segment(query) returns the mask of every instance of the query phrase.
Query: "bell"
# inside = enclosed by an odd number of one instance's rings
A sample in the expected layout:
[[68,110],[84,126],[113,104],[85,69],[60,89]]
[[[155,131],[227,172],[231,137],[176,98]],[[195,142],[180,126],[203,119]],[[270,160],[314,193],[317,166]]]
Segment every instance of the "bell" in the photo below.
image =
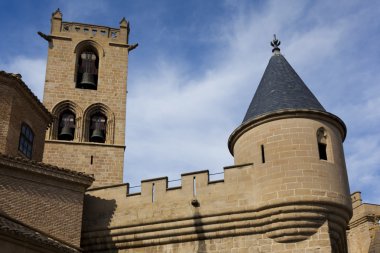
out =
[[94,74],[92,74],[88,72],[84,72],[82,75],[82,79],[80,83],[82,87],[93,89],[96,89],[95,78]]
[[103,130],[102,130],[98,128],[97,128],[93,130],[90,140],[92,142],[104,143],[105,142],[105,138],[104,135]]
[[71,127],[65,126],[66,127],[62,127],[61,132],[59,134],[59,139],[62,140],[73,140],[74,136],[73,137],[73,132]]

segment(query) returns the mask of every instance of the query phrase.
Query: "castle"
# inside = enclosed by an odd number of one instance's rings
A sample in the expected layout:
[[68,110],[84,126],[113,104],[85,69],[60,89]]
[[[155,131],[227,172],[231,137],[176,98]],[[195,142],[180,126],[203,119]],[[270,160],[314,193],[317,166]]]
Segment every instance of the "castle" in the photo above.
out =
[[346,126],[340,118],[326,111],[280,52],[279,42],[276,38],[272,41],[273,53],[242,123],[229,137],[228,146],[235,164],[224,168],[224,180],[210,181],[208,171],[198,171],[181,175],[181,186],[169,188],[167,177],[143,180],[140,193],[130,193],[129,183],[122,183],[123,168],[128,54],[138,46],[129,44],[129,23],[123,17],[118,28],[62,21],[62,12],[58,10],[51,15],[51,34],[38,33],[48,42],[48,56],[43,105],[33,94],[18,74],[0,72],[0,109],[2,116],[0,127],[0,243],[2,252],[241,252],[276,252],[285,253],[308,252],[380,252],[380,206],[362,203],[360,192],[350,193],[342,143],[346,135]]

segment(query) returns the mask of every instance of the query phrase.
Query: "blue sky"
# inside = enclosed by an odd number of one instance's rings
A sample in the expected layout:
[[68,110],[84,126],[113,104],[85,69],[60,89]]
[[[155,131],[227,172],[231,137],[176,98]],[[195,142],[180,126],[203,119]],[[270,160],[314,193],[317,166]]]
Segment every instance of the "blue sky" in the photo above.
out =
[[62,11],[64,20],[117,27],[123,16],[131,23],[130,43],[139,43],[139,47],[130,54],[129,63],[125,168],[124,180],[138,186],[143,179],[166,176],[171,180],[180,178],[181,173],[198,170],[209,169],[211,173],[221,172],[223,166],[233,165],[233,160],[227,149],[227,141],[231,132],[240,124],[271,55],[270,41],[275,32],[282,42],[281,51],[326,109],[342,118],[347,125],[348,135],[344,144],[351,191],[361,190],[365,201],[380,203],[380,79],[379,64],[380,6],[376,1],[258,1],[216,1],[168,1],[45,1],[1,1],[0,6],[0,20],[2,35],[0,42],[0,70],[21,73],[28,86],[42,99],[42,95],[48,44],[37,35],[37,30],[49,34],[51,13],[59,7]]

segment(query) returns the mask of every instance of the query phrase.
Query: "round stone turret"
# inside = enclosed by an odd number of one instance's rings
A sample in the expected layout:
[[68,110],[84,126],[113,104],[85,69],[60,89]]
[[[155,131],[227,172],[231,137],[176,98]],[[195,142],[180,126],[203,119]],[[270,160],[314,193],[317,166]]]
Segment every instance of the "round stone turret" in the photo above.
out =
[[346,135],[346,127],[342,120],[332,114],[327,112],[282,55],[278,48],[280,43],[275,37],[273,54],[255,94],[242,124],[231,134],[228,145],[236,164],[254,163],[254,168],[251,172],[255,182],[252,188],[252,197],[258,208],[271,210],[275,207],[283,210],[283,214],[274,215],[273,222],[273,231],[267,233],[268,237],[280,242],[287,242],[305,240],[315,233],[324,223],[328,222],[330,237],[335,252],[347,252],[345,231],[352,212],[348,181],[342,143]]

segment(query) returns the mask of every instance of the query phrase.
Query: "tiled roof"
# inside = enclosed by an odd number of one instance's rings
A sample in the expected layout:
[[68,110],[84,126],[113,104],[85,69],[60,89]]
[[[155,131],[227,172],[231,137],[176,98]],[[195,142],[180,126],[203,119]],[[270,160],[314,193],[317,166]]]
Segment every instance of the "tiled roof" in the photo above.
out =
[[295,110],[299,109],[303,110],[308,109],[326,112],[324,108],[287,61],[281,54],[276,52],[271,58],[258,87],[245,116],[243,122],[244,123],[263,115],[285,110]]
[[20,87],[26,91],[37,104],[41,109],[41,110],[47,114],[50,119],[50,123],[51,122],[53,118],[51,114],[47,109],[41,102],[38,98],[23,81],[21,76],[20,74],[16,74],[10,73],[4,71],[0,71],[0,76],[8,77],[9,78],[15,80],[19,85],[20,83]]
[[85,182],[89,186],[94,180],[93,176],[80,172],[59,167],[41,162],[37,162],[33,160],[23,159],[25,158],[11,156],[0,153],[0,165],[6,163],[10,163],[12,166],[25,167],[29,170],[32,170],[36,172],[43,170],[43,174],[51,173],[53,175],[59,177],[65,176],[65,178],[69,178],[67,176],[74,178],[80,179],[81,182]]
[[4,233],[8,236],[16,237],[20,241],[26,240],[31,241],[36,244],[41,246],[42,249],[47,247],[54,248],[59,252],[70,253],[76,253],[81,252],[79,249],[65,243],[31,227],[5,215],[0,213],[0,232]]

